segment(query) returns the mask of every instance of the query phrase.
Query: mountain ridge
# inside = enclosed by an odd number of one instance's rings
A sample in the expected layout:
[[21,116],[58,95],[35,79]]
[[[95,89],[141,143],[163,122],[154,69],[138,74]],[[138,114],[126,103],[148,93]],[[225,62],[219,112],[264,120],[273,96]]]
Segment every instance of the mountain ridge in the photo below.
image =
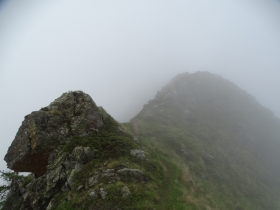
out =
[[[279,154],[280,144],[280,122],[271,111],[259,104],[255,98],[231,82],[209,72],[183,73],[176,76],[156,94],[130,122],[119,124],[103,108],[94,107],[95,113],[84,107],[92,107],[85,104],[93,100],[82,92],[70,92],[63,95],[37,113],[57,122],[57,126],[51,123],[43,126],[46,132],[48,126],[57,130],[77,131],[74,135],[62,137],[58,134],[54,135],[55,149],[50,149],[46,172],[36,176],[31,175],[14,183],[3,209],[145,209],[231,209],[235,210],[256,209],[280,210],[280,182],[278,178],[280,174]],[[30,135],[25,137],[27,142],[36,140],[45,142],[41,122],[29,120],[23,130]],[[96,124],[89,123],[99,116]],[[83,99],[76,100],[78,94]],[[40,185],[39,191],[33,188]]]

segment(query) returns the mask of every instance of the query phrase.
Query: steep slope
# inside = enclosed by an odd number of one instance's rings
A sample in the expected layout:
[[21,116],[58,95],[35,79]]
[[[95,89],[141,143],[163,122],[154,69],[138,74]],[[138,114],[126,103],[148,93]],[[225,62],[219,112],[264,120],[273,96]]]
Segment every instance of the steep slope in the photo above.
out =
[[137,135],[141,143],[146,147],[146,151],[154,155],[154,159],[160,161],[165,170],[166,185],[170,188],[165,198],[169,200],[167,209],[234,209],[238,210],[245,209],[280,209],[280,183],[279,179],[280,171],[279,155],[280,147],[280,126],[279,119],[275,118],[272,112],[262,106],[251,96],[232,83],[219,76],[204,72],[198,72],[193,74],[184,73],[177,76],[157,94],[155,98],[145,105],[142,111],[127,126]]
[[4,205],[3,209],[12,210],[18,209],[25,210],[31,210],[56,209],[60,210],[93,209],[99,210],[114,209],[153,209],[155,197],[158,191],[157,185],[155,180],[159,180],[161,176],[161,171],[157,165],[147,159],[132,135],[126,133],[118,123],[100,107],[96,106],[90,96],[80,91],[65,93],[48,106],[26,116],[16,136],[5,157],[9,168],[17,172],[33,172],[29,176],[13,181],[11,190]]
[[222,77],[205,72],[198,72],[193,74],[186,73],[178,75],[144,106],[140,113],[128,123],[119,124],[101,107],[97,107],[89,95],[79,91],[65,93],[49,105],[26,116],[16,136],[5,157],[8,167],[17,172],[32,172],[29,176],[13,181],[11,189],[3,209],[8,210],[38,210],[45,209],[70,210],[75,209],[86,210],[90,209],[99,210],[141,209],[194,210],[280,210],[280,163],[280,122],[269,110],[262,106],[250,95]]

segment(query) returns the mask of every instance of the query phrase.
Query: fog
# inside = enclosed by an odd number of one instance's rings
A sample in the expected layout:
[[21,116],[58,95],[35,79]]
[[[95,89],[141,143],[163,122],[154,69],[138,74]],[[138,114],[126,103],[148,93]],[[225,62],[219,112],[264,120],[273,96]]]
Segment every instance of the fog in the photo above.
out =
[[[153,98],[158,90],[177,74],[185,72],[207,71],[221,75],[256,97],[259,102],[273,111],[280,118],[280,82],[280,1],[272,0],[196,0],[152,1],[148,0],[134,1],[127,0],[111,1],[101,1],[47,0],[43,1],[27,0],[0,1],[0,89],[1,101],[0,106],[1,146],[1,160],[3,158],[25,116],[31,112],[47,105],[64,92],[72,90],[81,90],[91,95],[96,104],[103,107],[117,120],[121,122],[127,121],[137,114],[148,100]],[[0,161],[0,168],[5,169],[6,162]]]

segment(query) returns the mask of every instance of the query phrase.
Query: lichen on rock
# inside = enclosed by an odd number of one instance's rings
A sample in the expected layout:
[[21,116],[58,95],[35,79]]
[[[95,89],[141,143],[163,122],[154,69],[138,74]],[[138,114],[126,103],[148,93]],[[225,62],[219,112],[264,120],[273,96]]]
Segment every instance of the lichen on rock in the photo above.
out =
[[[140,194],[134,193],[132,186],[141,185],[148,182],[148,176],[139,164],[139,159],[146,160],[140,162],[148,164],[143,151],[139,149],[139,145],[133,140],[133,136],[125,131],[102,107],[97,107],[90,96],[80,91],[65,93],[48,106],[26,116],[16,136],[5,157],[8,167],[17,172],[33,172],[28,177],[13,183],[2,210],[14,210],[19,209],[24,210],[31,209],[35,210],[48,209],[86,209],[119,209],[119,207],[114,208],[114,201],[121,199],[125,200],[119,202],[131,203],[130,199],[124,199],[131,194],[140,198]],[[86,208],[79,206],[84,199],[97,201],[88,203]],[[131,161],[134,168],[124,168]]]
[[60,145],[66,144],[72,136],[79,136],[88,135],[104,125],[103,116],[101,112],[89,95],[82,92],[83,91],[66,92],[54,101],[48,106],[32,113],[26,116],[18,131],[16,136],[5,157],[5,160],[9,168],[17,172],[32,172],[38,177],[46,173],[49,155],[52,151]]
[[132,149],[131,151],[130,149],[130,153],[133,157],[134,156],[139,159],[143,160],[147,159],[146,158],[144,151],[136,149]]

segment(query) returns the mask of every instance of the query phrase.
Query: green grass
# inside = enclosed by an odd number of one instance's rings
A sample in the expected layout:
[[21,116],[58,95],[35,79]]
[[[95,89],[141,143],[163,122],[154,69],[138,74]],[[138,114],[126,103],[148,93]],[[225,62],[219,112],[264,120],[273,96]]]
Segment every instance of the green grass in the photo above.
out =
[[[164,174],[169,172],[168,165],[176,165],[179,171],[173,170],[173,175],[167,179],[169,184],[168,195],[169,199],[162,199],[166,201],[160,201],[162,209],[235,209],[269,209],[279,209],[280,207],[277,197],[279,194],[279,183],[269,167],[257,158],[252,149],[257,149],[260,140],[256,140],[255,145],[250,145],[250,149],[245,143],[241,142],[239,137],[230,129],[244,119],[238,116],[231,117],[230,112],[226,115],[216,115],[214,119],[212,114],[206,115],[201,115],[201,113],[193,114],[191,121],[186,121],[180,117],[180,111],[184,107],[165,107],[163,112],[157,111],[163,108],[155,106],[152,100],[136,118],[132,120],[131,124],[137,125],[141,144],[165,169]],[[183,173],[184,168],[188,169],[188,174],[190,181],[186,183],[176,177]],[[203,156],[207,154],[214,156],[214,161],[213,165],[206,164],[203,160]],[[176,153],[177,148],[182,148],[189,152],[189,157],[185,158]],[[145,116],[145,109],[150,109],[154,114],[152,119]],[[133,126],[125,125],[133,131]],[[274,179],[274,185],[271,183]]]
[[[149,142],[144,140],[143,144],[139,145],[134,145],[135,143],[125,135],[121,134],[118,138],[114,135],[101,131],[90,136],[74,139],[65,147],[65,151],[70,151],[78,144],[84,146],[90,146],[99,150],[102,154],[86,165],[82,171],[76,175],[76,180],[78,180],[72,190],[64,195],[60,195],[54,199],[54,206],[58,209],[87,209],[93,207],[97,209],[133,209],[137,210],[148,209],[186,209],[187,206],[184,200],[184,194],[181,183],[181,179],[182,173],[178,166],[169,159],[169,154],[163,151],[147,149],[149,146]],[[117,170],[125,167],[138,169],[144,172],[149,180],[145,184],[126,181],[119,181],[112,183],[108,182],[109,180],[102,180],[102,185],[98,185],[88,189],[87,182],[89,177],[93,175],[96,170],[97,172],[101,166],[104,169],[109,168],[113,168]],[[147,160],[141,160],[131,156],[128,152],[130,148],[134,148],[139,147],[146,151]],[[95,199],[89,198],[88,194],[90,190],[98,191],[101,186],[108,193],[105,201],[99,196]],[[121,189],[123,186],[127,186],[130,190],[132,194],[126,198],[122,198]],[[87,186],[86,188],[77,193],[76,188],[81,185]],[[104,147],[104,143],[106,145],[111,144],[117,147],[116,151],[112,150],[113,147]],[[61,202],[66,199],[68,195],[73,195],[71,201]]]
[[[226,209],[239,210],[260,210],[265,209],[276,210],[280,208],[280,203],[278,198],[279,192],[277,178],[270,172],[268,167],[256,158],[253,150],[249,149],[247,144],[243,144],[234,132],[234,126],[242,121],[247,122],[246,118],[238,116],[231,117],[230,112],[223,115],[214,115],[201,107],[201,112],[193,112],[190,120],[181,119],[181,111],[185,108],[179,104],[168,106],[164,104],[164,112],[155,106],[157,102],[151,101],[138,116],[129,123],[121,124],[124,132],[120,132],[115,121],[108,114],[105,126],[97,132],[85,137],[73,138],[63,151],[71,151],[77,146],[89,146],[99,151],[97,159],[87,164],[81,173],[77,174],[77,184],[69,193],[74,195],[71,201],[58,204],[59,209],[69,208],[84,209],[92,208],[99,209],[121,209],[196,210],[222,210]],[[119,169],[126,167],[138,169],[145,172],[149,180],[146,184],[120,181],[111,184],[104,179],[102,187],[109,193],[105,200],[99,197],[94,200],[87,197],[89,189],[76,193],[75,189],[80,185],[86,185],[88,179],[99,167]],[[140,160],[130,155],[129,150],[135,148],[144,150],[147,160]],[[122,198],[120,191],[123,186],[128,186],[132,193],[128,198]],[[208,154],[214,157],[213,164],[207,164],[202,158]],[[145,109],[153,109],[153,117],[144,115]],[[178,149],[183,149],[188,152],[188,156],[183,156],[178,153]],[[138,137],[140,144],[133,141],[133,134]],[[101,186],[95,186],[96,192]],[[254,146],[259,147],[257,140]]]

